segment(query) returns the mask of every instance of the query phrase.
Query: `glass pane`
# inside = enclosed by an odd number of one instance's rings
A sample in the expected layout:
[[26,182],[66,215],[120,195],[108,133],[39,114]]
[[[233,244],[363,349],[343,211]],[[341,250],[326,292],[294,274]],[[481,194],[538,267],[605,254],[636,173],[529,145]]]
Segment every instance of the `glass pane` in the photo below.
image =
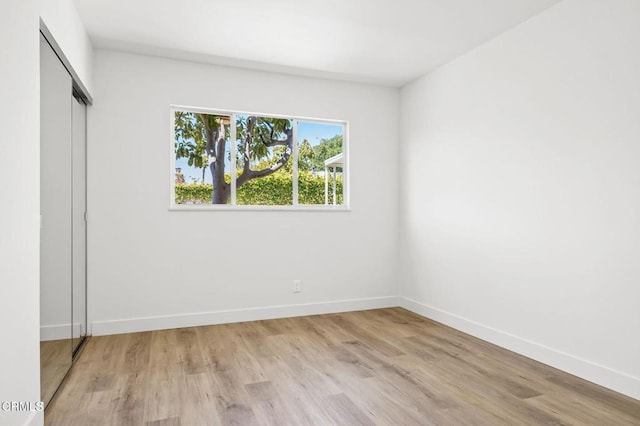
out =
[[244,115],[238,114],[236,118],[237,130],[236,148],[237,156],[237,205],[293,205],[293,173],[292,166],[293,122],[289,119]]
[[338,124],[309,122],[299,121],[298,126],[298,204],[303,205],[343,205],[343,126]]
[[230,116],[226,115],[200,113],[185,111],[176,111],[174,116],[175,190],[174,199],[176,204],[189,204],[193,205],[214,204],[229,204],[231,199],[230,194]]

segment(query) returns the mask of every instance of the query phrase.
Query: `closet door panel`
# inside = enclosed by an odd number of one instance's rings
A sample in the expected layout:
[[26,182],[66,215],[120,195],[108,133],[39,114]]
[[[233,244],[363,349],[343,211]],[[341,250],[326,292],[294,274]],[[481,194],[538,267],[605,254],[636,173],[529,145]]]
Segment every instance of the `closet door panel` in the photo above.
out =
[[42,400],[47,404],[69,369],[72,361],[72,344],[71,340],[72,326],[72,226],[72,126],[72,81],[70,76],[46,41],[41,37],[41,142],[40,157],[41,191],[40,292],[41,344],[41,380]]
[[86,226],[85,218],[86,204],[86,105],[73,98],[72,119],[73,123],[73,294],[73,325],[72,330],[73,346],[74,352],[86,334]]

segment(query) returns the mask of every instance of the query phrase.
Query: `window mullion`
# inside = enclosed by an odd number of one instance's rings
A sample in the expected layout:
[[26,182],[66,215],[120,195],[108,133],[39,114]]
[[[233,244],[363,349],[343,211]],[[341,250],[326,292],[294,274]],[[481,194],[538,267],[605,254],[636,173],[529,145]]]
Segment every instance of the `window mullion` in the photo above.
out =
[[231,142],[230,151],[230,165],[231,169],[230,173],[231,179],[230,185],[231,195],[231,206],[237,206],[236,195],[236,114],[231,114],[230,119],[230,144]]
[[298,195],[298,120],[293,120],[293,127],[292,131],[293,135],[293,146],[292,148],[293,152],[292,177],[293,199],[292,201],[294,206],[297,206],[299,202]]
[[350,184],[349,177],[350,179],[349,158],[349,135],[348,131],[349,131],[347,123],[343,123],[342,126],[343,141],[342,144],[343,160],[342,175],[342,182],[343,186],[342,191],[343,201],[343,205],[349,205],[350,201]]

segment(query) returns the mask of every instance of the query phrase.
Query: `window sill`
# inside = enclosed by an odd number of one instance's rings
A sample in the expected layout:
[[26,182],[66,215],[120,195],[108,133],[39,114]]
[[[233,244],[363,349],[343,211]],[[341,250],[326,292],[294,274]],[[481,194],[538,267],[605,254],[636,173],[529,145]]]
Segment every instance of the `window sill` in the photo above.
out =
[[324,205],[294,206],[242,206],[220,205],[170,205],[169,211],[193,212],[196,211],[255,211],[279,211],[302,212],[350,212],[352,208],[345,206],[328,206]]

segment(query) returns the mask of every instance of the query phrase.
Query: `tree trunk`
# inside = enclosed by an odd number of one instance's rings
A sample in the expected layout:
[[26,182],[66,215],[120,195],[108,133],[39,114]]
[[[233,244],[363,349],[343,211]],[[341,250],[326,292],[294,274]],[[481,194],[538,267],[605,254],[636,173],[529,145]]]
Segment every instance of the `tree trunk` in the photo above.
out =
[[212,174],[212,204],[226,204],[230,195],[230,185],[225,182],[225,168],[224,157],[226,145],[224,125],[220,124],[219,128],[215,130],[211,127],[206,128],[206,133],[209,149],[210,158],[213,157],[213,160],[209,166]]
[[224,167],[216,167],[216,162],[212,162],[210,165],[212,176],[213,185],[212,200],[212,204],[226,204],[228,200],[229,196],[229,184],[226,183],[224,179]]
[[[229,199],[230,192],[230,186],[224,179],[224,156],[226,145],[224,125],[218,121],[217,126],[208,119],[212,118],[201,113],[200,117],[204,126],[204,130],[206,142],[206,150],[210,160],[209,169],[211,172],[212,189],[211,194],[211,204],[226,204]],[[204,168],[203,170],[203,183],[204,181]]]

